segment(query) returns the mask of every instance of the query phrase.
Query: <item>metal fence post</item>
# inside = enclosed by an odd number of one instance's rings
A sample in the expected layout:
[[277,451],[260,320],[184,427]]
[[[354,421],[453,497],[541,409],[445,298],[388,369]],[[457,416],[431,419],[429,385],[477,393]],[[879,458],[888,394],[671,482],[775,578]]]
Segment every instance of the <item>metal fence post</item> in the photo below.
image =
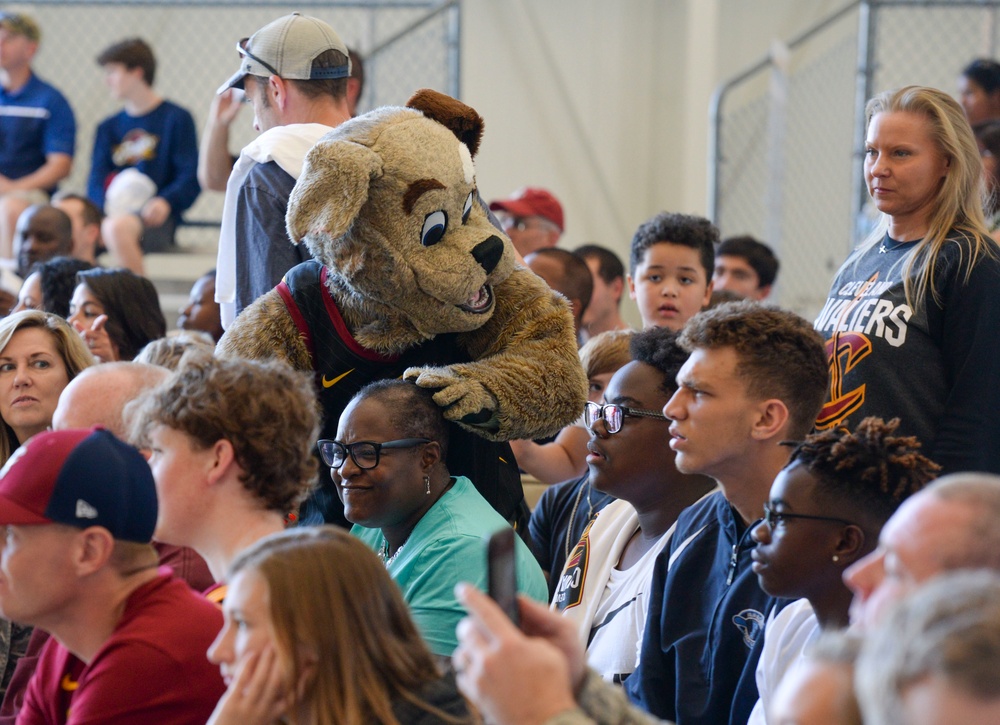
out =
[[865,120],[865,107],[868,99],[872,96],[876,27],[872,14],[872,3],[868,0],[863,0],[860,7],[858,34],[858,62],[856,79],[855,116],[852,174],[852,205],[851,209],[852,231],[851,248],[857,245],[863,228],[862,219],[863,211],[868,198],[866,186],[864,182],[864,154],[866,135]]
[[776,40],[771,47],[772,66],[769,80],[767,171],[770,180],[765,193],[765,238],[779,257],[781,257],[785,198],[785,182],[787,163],[785,142],[787,131],[789,92],[789,48]]

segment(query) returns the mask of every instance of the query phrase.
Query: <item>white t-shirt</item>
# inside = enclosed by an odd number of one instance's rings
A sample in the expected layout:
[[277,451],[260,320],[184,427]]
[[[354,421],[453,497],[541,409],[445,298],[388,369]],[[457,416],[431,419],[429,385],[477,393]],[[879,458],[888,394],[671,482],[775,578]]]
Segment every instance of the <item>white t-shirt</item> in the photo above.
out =
[[624,571],[612,568],[594,618],[587,650],[588,664],[600,674],[605,681],[619,683],[636,668],[648,607],[648,588],[652,580],[654,564],[657,556],[670,539],[671,530],[662,536],[651,549],[629,568]]
[[756,676],[759,698],[746,725],[766,725],[770,701],[781,680],[789,670],[799,665],[806,651],[820,635],[821,629],[808,599],[800,599],[786,606],[776,615],[772,615],[765,628],[764,641],[756,671]]

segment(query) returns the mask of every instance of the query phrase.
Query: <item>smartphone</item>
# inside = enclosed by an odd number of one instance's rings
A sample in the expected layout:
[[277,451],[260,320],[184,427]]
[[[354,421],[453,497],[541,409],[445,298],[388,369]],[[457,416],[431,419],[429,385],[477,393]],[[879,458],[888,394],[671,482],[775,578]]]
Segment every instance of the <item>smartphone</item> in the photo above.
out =
[[515,533],[512,528],[505,528],[493,534],[488,541],[487,553],[488,575],[488,595],[495,600],[515,625],[519,625],[519,613],[517,599],[517,587],[515,557]]

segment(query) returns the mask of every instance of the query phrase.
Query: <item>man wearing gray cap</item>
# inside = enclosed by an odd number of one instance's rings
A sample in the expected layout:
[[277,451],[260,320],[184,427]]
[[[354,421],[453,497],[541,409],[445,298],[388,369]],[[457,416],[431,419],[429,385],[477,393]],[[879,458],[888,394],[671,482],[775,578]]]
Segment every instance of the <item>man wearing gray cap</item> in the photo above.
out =
[[254,127],[261,135],[243,150],[228,181],[223,215],[217,269],[216,298],[221,305],[223,325],[227,326],[243,308],[274,287],[291,267],[311,258],[307,250],[289,241],[284,222],[289,195],[301,170],[305,154],[323,134],[350,118],[346,95],[350,64],[346,45],[329,25],[318,19],[294,13],[271,22],[237,45],[241,61],[239,69],[219,90],[220,94],[231,88],[242,88],[254,110]]

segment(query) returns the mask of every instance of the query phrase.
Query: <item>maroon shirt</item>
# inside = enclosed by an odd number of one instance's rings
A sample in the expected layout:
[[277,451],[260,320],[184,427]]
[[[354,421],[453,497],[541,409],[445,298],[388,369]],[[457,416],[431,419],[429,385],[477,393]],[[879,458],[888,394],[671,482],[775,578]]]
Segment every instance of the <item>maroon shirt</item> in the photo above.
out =
[[206,652],[221,628],[223,619],[220,608],[191,590],[188,585],[161,568],[161,575],[131,593],[116,629],[86,666],[53,638],[44,647],[17,720],[18,725],[79,725],[100,723],[104,725],[184,725],[207,720],[225,689],[218,667],[208,662]]

